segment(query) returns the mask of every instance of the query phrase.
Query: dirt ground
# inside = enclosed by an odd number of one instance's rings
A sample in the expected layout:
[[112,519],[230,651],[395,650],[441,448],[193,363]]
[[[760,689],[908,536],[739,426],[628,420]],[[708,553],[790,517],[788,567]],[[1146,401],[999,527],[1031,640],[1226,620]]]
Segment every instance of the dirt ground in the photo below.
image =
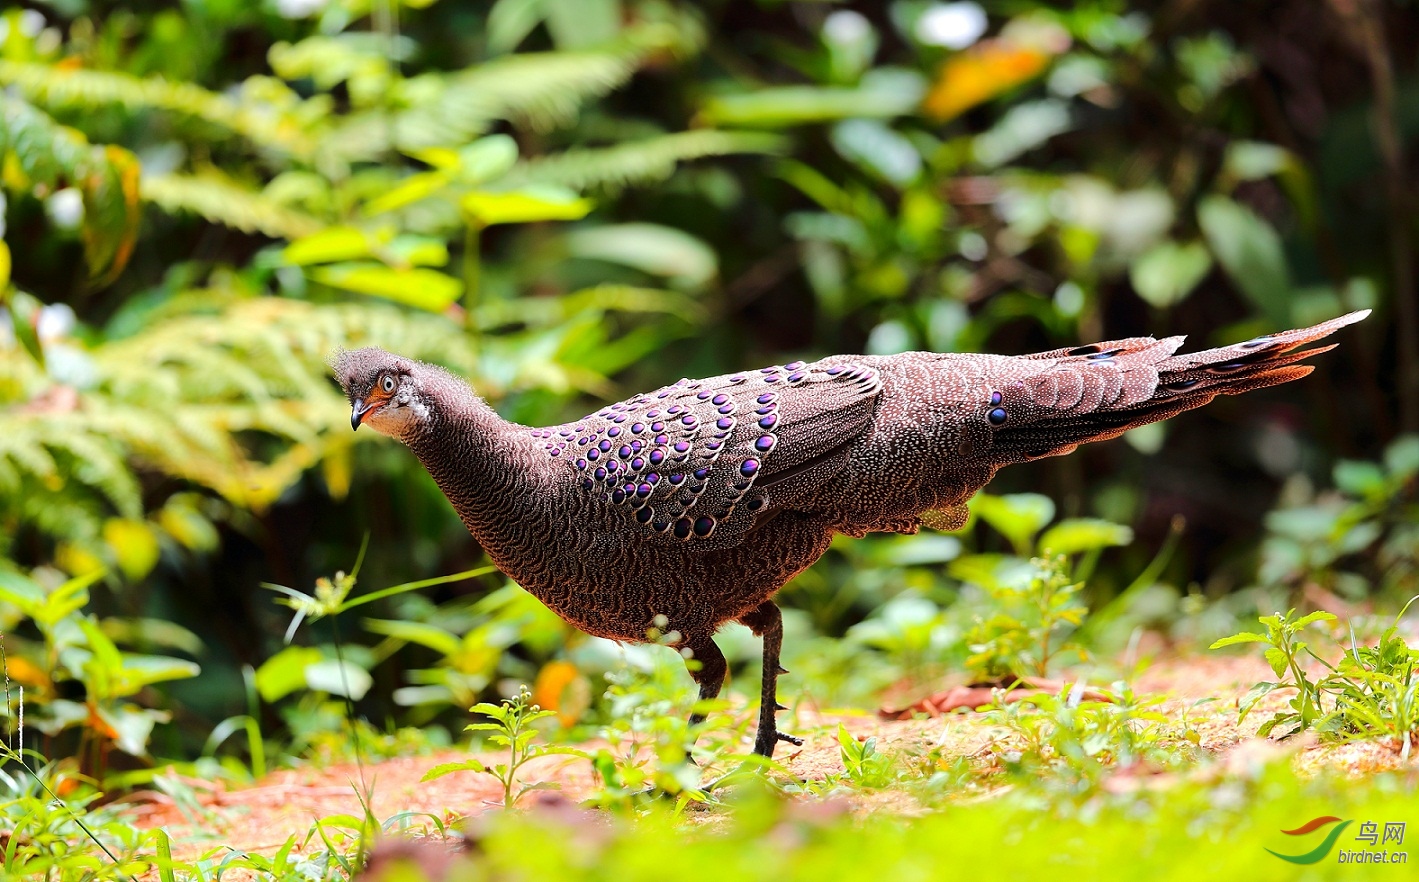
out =
[[[166,827],[172,837],[175,857],[189,860],[220,846],[251,852],[272,853],[294,834],[300,844],[315,820],[339,814],[362,815],[357,789],[362,778],[372,795],[371,810],[381,821],[402,812],[427,813],[450,823],[501,805],[501,786],[490,776],[465,771],[422,784],[419,779],[437,763],[468,758],[466,750],[366,764],[362,772],[352,764],[274,772],[253,786],[228,790],[224,785],[193,782],[200,795],[200,811],[181,807],[157,793],[136,800],[129,810],[142,827]],[[1300,774],[1339,768],[1356,775],[1403,767],[1419,771],[1419,757],[1403,761],[1396,745],[1377,742],[1324,745],[1303,737],[1280,743],[1256,737],[1256,730],[1269,715],[1265,710],[1282,706],[1291,692],[1270,696],[1242,725],[1237,724],[1236,703],[1252,684],[1273,675],[1258,658],[1220,657],[1173,658],[1157,661],[1132,682],[1137,695],[1166,697],[1156,709],[1179,722],[1185,717],[1200,736],[1200,747],[1221,762],[1209,765],[1212,774],[1225,774],[1287,754]],[[938,746],[948,755],[985,756],[1001,732],[986,724],[982,713],[958,713],[931,719],[892,720],[868,713],[823,713],[803,708],[781,715],[783,729],[809,735],[803,748],[780,749],[779,758],[794,775],[811,781],[842,770],[834,730],[839,721],[859,737],[876,736],[880,751]],[[521,771],[523,781],[556,781],[570,800],[585,798],[595,785],[587,762],[565,757],[547,757],[532,761]],[[1122,774],[1109,784],[1120,788],[1167,786],[1157,774]],[[884,802],[862,808],[913,810],[905,796],[896,807],[890,794],[871,798]],[[502,758],[494,754],[481,754],[489,764]],[[305,847],[323,848],[318,838]],[[414,829],[433,825],[415,820]]]

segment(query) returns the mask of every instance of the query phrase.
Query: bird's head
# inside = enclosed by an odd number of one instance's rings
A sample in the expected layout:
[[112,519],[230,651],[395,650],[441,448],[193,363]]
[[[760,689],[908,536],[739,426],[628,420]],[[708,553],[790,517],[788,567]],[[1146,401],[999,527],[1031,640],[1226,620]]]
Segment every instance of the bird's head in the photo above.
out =
[[415,433],[429,419],[432,408],[431,391],[425,383],[428,366],[416,361],[398,356],[376,348],[339,351],[331,360],[331,366],[351,405],[351,427],[356,430],[364,424],[383,434],[402,440]]

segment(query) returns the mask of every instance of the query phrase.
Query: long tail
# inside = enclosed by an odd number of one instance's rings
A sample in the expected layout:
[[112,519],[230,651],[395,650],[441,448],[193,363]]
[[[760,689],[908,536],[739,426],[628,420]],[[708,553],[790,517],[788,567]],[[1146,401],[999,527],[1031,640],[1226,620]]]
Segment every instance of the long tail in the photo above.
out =
[[1134,338],[1028,355],[1023,359],[1049,362],[1010,383],[1002,403],[1009,418],[995,431],[990,457],[1000,463],[1066,454],[1081,444],[1116,437],[1129,430],[1206,404],[1219,394],[1237,394],[1295,380],[1310,374],[1314,367],[1296,363],[1334,348],[1334,344],[1301,350],[1297,349],[1370,315],[1364,309],[1307,328],[1286,331],[1202,352],[1174,355],[1184,338]]

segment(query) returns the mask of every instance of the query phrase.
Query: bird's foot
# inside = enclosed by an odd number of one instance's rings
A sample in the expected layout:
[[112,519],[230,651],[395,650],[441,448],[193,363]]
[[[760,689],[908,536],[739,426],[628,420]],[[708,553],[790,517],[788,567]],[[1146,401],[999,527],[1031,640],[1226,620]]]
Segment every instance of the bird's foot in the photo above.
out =
[[773,728],[765,730],[761,728],[754,747],[754,753],[765,758],[772,758],[777,743],[781,741],[789,743],[795,746],[802,746],[804,743],[803,739],[786,733],[780,732]]

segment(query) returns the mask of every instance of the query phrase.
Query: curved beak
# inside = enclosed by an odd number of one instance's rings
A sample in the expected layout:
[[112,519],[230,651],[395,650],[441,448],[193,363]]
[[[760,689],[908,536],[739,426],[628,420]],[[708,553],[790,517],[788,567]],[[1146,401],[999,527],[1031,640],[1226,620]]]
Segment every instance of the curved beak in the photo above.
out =
[[361,424],[364,414],[373,408],[366,406],[364,399],[355,399],[352,403],[351,423],[352,429],[357,431]]

